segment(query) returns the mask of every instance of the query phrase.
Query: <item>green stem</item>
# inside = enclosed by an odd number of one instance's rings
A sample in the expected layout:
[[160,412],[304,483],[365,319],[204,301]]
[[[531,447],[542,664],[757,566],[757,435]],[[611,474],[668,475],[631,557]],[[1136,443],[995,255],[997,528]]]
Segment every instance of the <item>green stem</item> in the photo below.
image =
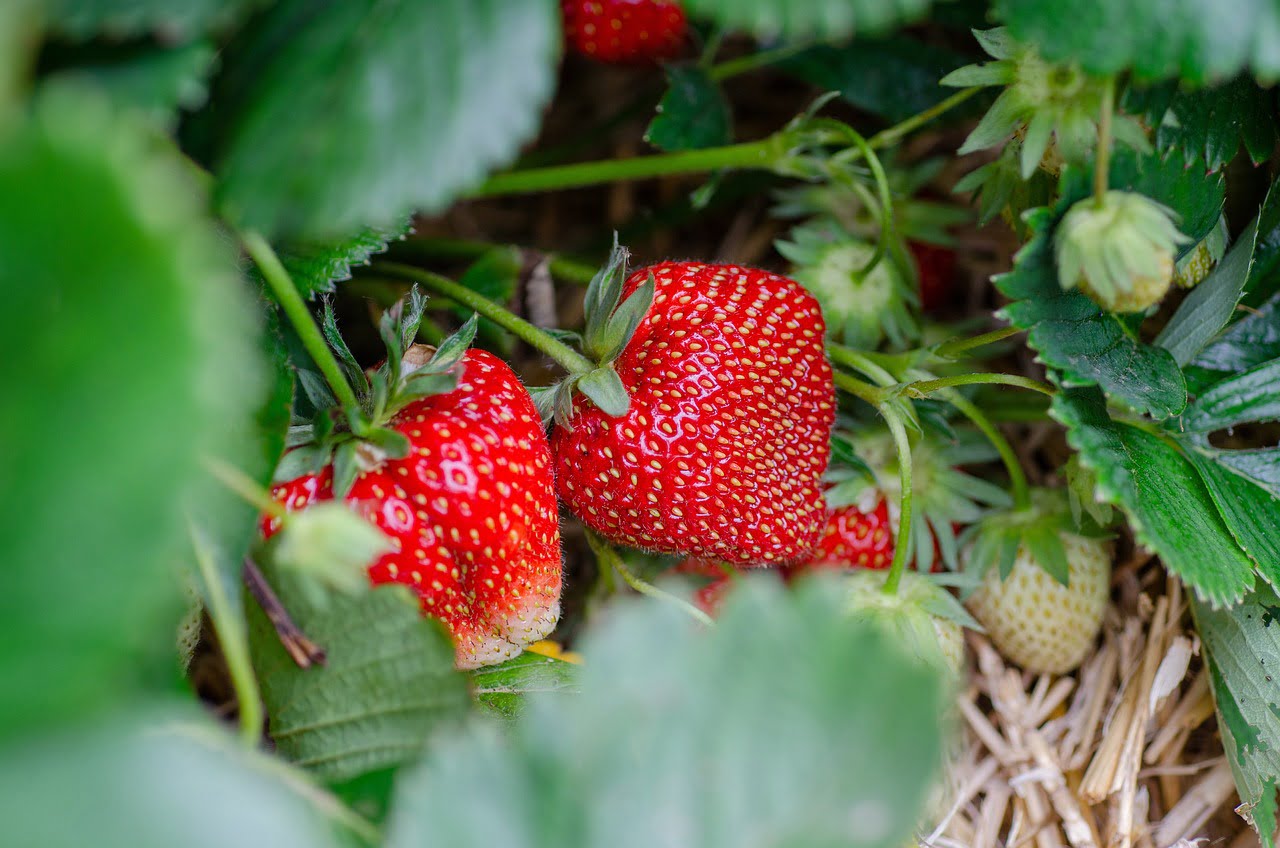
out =
[[615,571],[633,589],[639,593],[674,605],[696,620],[705,625],[711,626],[715,623],[706,613],[684,600],[649,583],[631,572],[615,549],[605,540],[588,528],[584,528],[589,545],[599,561],[605,568]]
[[912,462],[910,442],[904,425],[898,412],[887,404],[880,409],[894,439],[899,464],[901,493],[899,508],[899,518],[894,555],[884,589],[885,593],[892,594],[896,592],[906,567],[911,546],[912,500]]
[[841,371],[835,371],[833,375],[836,386],[842,390],[874,406],[878,406],[887,398],[887,392],[883,389],[872,385]]
[[1104,87],[1098,125],[1098,147],[1095,164],[1094,181],[1094,192],[1095,202],[1101,207],[1108,189],[1109,179],[1109,164],[1112,141],[1111,129],[1114,110],[1115,86],[1114,78],[1108,78]]
[[535,193],[679,174],[700,173],[726,168],[756,168],[768,170],[787,153],[783,135],[774,135],[759,141],[688,151],[530,169],[495,175],[474,192],[473,197],[490,197],[506,195]]
[[755,52],[745,56],[719,63],[708,70],[712,80],[719,81],[780,62],[810,48],[812,44],[792,43],[780,47]]
[[849,347],[828,341],[826,346],[828,354],[832,361],[839,365],[859,371],[877,382],[880,386],[892,386],[900,382],[889,371],[872,360],[862,352]]
[[[482,241],[446,238],[411,238],[392,247],[393,255],[419,259],[476,260],[502,245]],[[576,285],[587,286],[598,271],[597,265],[549,254],[548,269],[553,277]],[[515,247],[520,251],[529,252],[527,248]]]
[[208,471],[224,485],[256,509],[273,517],[284,519],[288,514],[287,509],[270,496],[257,481],[238,468],[216,457],[204,457],[203,463]]
[[514,314],[504,307],[447,278],[412,266],[388,262],[379,262],[370,267],[372,273],[410,280],[488,318],[520,339],[551,358],[572,374],[585,374],[595,369],[595,365],[580,354],[536,326]]
[[212,551],[202,543],[200,533],[192,522],[189,531],[201,580],[204,584],[209,616],[215,628],[238,704],[240,738],[247,748],[256,747],[261,737],[264,715],[258,683],[253,670],[244,626],[233,614],[233,605],[226,593]]
[[281,307],[296,331],[307,352],[320,370],[354,426],[361,416],[361,407],[351,387],[324,339],[301,295],[269,243],[259,233],[247,232],[240,236],[245,249],[261,271]]
[[991,331],[987,333],[968,338],[956,339],[937,346],[933,351],[936,356],[947,359],[954,359],[960,354],[998,342],[1023,332],[1021,328],[1010,326]]
[[1057,394],[1052,387],[1040,381],[1018,375],[999,373],[984,373],[980,372],[909,383],[903,387],[905,392],[913,397],[922,398],[939,390],[966,385],[1003,385],[1017,387],[1039,392],[1051,397]]
[[893,145],[901,138],[969,99],[981,91],[982,87],[973,87],[961,90],[931,107],[905,120],[874,135],[868,142],[873,149],[881,149]]
[[1015,508],[1024,509],[1030,507],[1030,497],[1027,479],[1019,461],[1009,442],[985,414],[974,404],[957,391],[949,391],[943,397],[972,422],[988,439],[996,449],[1009,474]]

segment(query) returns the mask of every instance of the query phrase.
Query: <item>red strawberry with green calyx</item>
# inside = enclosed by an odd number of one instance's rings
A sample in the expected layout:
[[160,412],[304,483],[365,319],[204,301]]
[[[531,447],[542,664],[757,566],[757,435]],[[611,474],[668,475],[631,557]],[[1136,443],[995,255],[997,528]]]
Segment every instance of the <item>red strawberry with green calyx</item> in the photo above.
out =
[[[367,565],[372,584],[398,583],[407,586],[419,599],[424,613],[443,621],[456,642],[456,664],[464,669],[501,662],[548,634],[558,621],[561,573],[557,507],[552,483],[549,447],[534,403],[506,363],[486,352],[466,349],[475,330],[474,321],[435,351],[423,346],[404,347],[415,335],[423,304],[415,291],[405,315],[403,303],[385,315],[382,328],[389,359],[366,380],[328,319],[325,328],[350,379],[357,384],[364,409],[361,435],[338,429],[330,407],[321,413],[307,443],[294,447],[283,459],[272,495],[291,511],[340,497],[384,532],[393,548]],[[269,538],[280,528],[278,519],[264,519],[262,531]]]
[[650,63],[678,55],[686,41],[688,24],[685,13],[680,4],[671,0],[562,0],[561,7],[566,45],[577,53],[603,63]]
[[[835,402],[832,374],[824,349],[825,326],[816,300],[793,280],[757,269],[692,262],[665,262],[632,274],[618,296],[653,286],[652,302],[612,365],[631,402],[617,418],[578,397],[551,436],[560,497],[586,525],[610,542],[656,552],[691,555],[740,564],[782,563],[802,558],[817,542],[827,514],[820,480],[828,464]],[[588,291],[587,346],[592,348],[592,326],[599,326],[617,299]]]

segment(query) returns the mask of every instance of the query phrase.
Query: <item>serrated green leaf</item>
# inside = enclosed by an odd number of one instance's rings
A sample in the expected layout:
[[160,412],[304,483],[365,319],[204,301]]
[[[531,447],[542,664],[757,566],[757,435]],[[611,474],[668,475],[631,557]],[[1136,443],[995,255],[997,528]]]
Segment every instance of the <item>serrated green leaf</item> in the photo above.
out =
[[1247,67],[1264,80],[1280,77],[1280,52],[1275,46],[1280,27],[1280,6],[1270,0],[1241,0],[1228,8],[1216,0],[1186,0],[1173,4],[1158,0],[1078,0],[1070,4],[1046,3],[1041,0],[997,0],[996,13],[1018,40],[1033,43],[1049,61],[1078,61],[1088,72],[1106,76],[1131,68],[1137,77],[1147,79],[1177,77],[1198,84],[1229,78]]
[[470,673],[473,694],[481,710],[503,720],[516,720],[522,716],[530,697],[545,697],[544,693],[554,693],[562,695],[574,695],[579,692],[578,679],[582,668],[576,664],[527,651],[499,665],[478,669]]
[[1181,418],[1181,429],[1186,432],[1209,432],[1233,427],[1242,423],[1280,420],[1280,358],[1259,365],[1236,376],[1222,380],[1204,391],[1187,409]]
[[1196,623],[1206,653],[1221,736],[1243,805],[1239,811],[1256,829],[1265,846],[1273,846],[1277,823],[1275,797],[1280,775],[1280,701],[1274,676],[1280,664],[1280,627],[1276,627],[1280,609],[1280,600],[1272,589],[1263,585],[1242,603],[1229,609],[1214,609],[1198,601],[1191,604]]
[[8,126],[0,141],[0,286],[0,361],[8,363],[0,415],[0,492],[0,542],[6,574],[0,609],[0,736],[22,733],[167,684],[172,665],[171,629],[184,604],[173,567],[189,554],[187,515],[216,508],[224,494],[201,465],[205,455],[232,461],[264,449],[252,435],[254,415],[268,388],[249,291],[206,208],[204,194],[179,153],[135,117],[118,116],[104,96],[53,86],[37,97],[24,121]]
[[1225,377],[1243,372],[1280,357],[1280,296],[1260,309],[1250,312],[1220,335],[1214,342],[1200,352],[1187,370],[1189,387],[1197,393]]
[[1253,481],[1276,497],[1280,497],[1280,447],[1263,449],[1218,451],[1213,455],[1218,463]]
[[1280,520],[1280,498],[1214,461],[1211,454],[1205,455],[1193,449],[1185,453],[1195,467],[1217,506],[1224,522],[1238,544],[1253,561],[1258,574],[1274,587],[1280,587],[1280,535],[1275,531]]
[[[424,765],[402,777],[387,830],[388,848],[434,844],[456,846],[694,846],[724,848],[758,844],[900,846],[915,821],[940,756],[941,681],[937,672],[912,661],[874,625],[848,619],[838,583],[817,580],[788,595],[779,585],[749,582],[731,595],[714,631],[704,632],[672,606],[645,601],[617,610],[587,642],[579,696],[534,695],[524,716],[501,738],[488,723],[436,745]],[[787,728],[785,733],[761,733],[761,727]]]
[[334,798],[266,756],[237,747],[217,728],[205,723],[190,705],[179,706],[156,703],[84,728],[25,738],[4,748],[0,756],[0,808],[7,845],[47,848],[174,848],[225,848],[229,845],[270,845],[276,848],[336,848],[332,810],[340,805]]
[[97,34],[104,34],[115,38],[148,33],[158,33],[173,41],[181,40],[191,35],[226,27],[256,6],[263,4],[264,0],[50,0],[46,14],[51,28],[74,37],[85,38]]
[[1082,462],[1096,473],[1098,493],[1107,502],[1124,509],[1137,540],[1160,555],[1165,566],[1196,591],[1198,596],[1215,605],[1235,603],[1254,586],[1253,563],[1233,538],[1194,467],[1176,448],[1149,432],[1109,419],[1101,394],[1096,389],[1063,391],[1053,402],[1053,416],[1068,428],[1067,441],[1080,454]]
[[270,622],[256,603],[249,603],[251,646],[269,717],[269,730],[280,754],[324,781],[343,781],[375,769],[396,766],[419,757],[431,733],[466,713],[468,701],[465,677],[454,670],[454,649],[441,623],[422,616],[419,606],[402,586],[381,587],[359,595],[330,595],[325,604],[316,604],[298,576],[264,569],[284,606],[300,629],[326,652],[326,664],[301,670],[282,646]]
[[691,65],[670,65],[665,69],[669,87],[657,107],[657,113],[646,130],[645,140],[660,150],[667,151],[691,150],[728,144],[732,141],[732,117],[729,104],[719,86],[703,67]]
[[1199,159],[1209,171],[1217,171],[1233,159],[1243,145],[1255,165],[1269,159],[1277,137],[1277,124],[1272,92],[1261,88],[1249,75],[1243,74],[1224,84],[1208,88],[1179,90],[1173,83],[1142,89],[1131,89],[1125,94],[1128,111],[1144,115],[1146,125],[1156,128],[1156,147],[1162,151],[1178,149],[1189,162]]
[[848,0],[835,4],[827,0],[684,0],[690,15],[708,19],[723,28],[743,30],[763,38],[793,38],[840,39],[855,33],[866,35],[884,34],[902,25],[920,19],[928,10],[932,0]]
[[494,169],[509,162],[538,128],[542,110],[553,90],[560,37],[559,14],[552,0],[530,0],[514,4],[498,0],[436,0],[432,3],[366,0],[318,5],[305,0],[286,0],[276,6],[225,54],[238,90],[216,90],[213,103],[221,130],[212,159],[219,182],[215,197],[228,215],[242,226],[267,233],[322,238],[367,225],[388,225],[413,209],[438,212]]
[[402,239],[413,230],[409,217],[404,217],[386,226],[365,226],[345,237],[322,241],[305,242],[295,241],[286,243],[279,251],[281,261],[304,297],[311,300],[316,294],[334,292],[334,283],[351,279],[353,267],[367,265],[372,257],[385,251],[390,243]]
[[207,80],[216,65],[216,47],[208,40],[198,40],[172,47],[130,45],[111,50],[96,49],[85,62],[62,68],[51,76],[52,80],[84,82],[101,87],[120,107],[136,109],[161,128],[171,130],[177,122],[180,110],[194,109],[203,103],[207,95]]

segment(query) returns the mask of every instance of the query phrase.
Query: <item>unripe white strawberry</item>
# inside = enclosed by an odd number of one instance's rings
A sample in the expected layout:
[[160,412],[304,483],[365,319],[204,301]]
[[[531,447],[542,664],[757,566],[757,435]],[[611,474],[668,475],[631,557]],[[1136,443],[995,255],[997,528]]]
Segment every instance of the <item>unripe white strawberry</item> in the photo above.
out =
[[999,567],[988,568],[981,584],[968,600],[968,608],[985,628],[993,644],[1005,658],[1031,672],[1062,674],[1078,667],[1093,645],[1100,628],[1109,593],[1111,562],[1109,547],[1105,540],[1083,537],[1067,532],[1058,532],[1068,566],[1068,582],[1065,586],[1053,578],[1024,545],[1020,546],[1012,570],[1002,582]]

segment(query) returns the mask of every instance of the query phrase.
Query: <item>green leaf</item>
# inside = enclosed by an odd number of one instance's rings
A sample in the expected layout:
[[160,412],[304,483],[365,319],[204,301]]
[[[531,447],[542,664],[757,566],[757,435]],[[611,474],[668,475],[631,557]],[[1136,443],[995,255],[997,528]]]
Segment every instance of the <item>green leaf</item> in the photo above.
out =
[[1187,450],[1186,455],[1195,467],[1217,505],[1223,520],[1238,544],[1253,560],[1257,573],[1274,587],[1280,587],[1280,534],[1276,533],[1276,517],[1280,515],[1280,498],[1212,460],[1212,454],[1206,456],[1194,450]]
[[1241,0],[1226,8],[1217,0],[1184,0],[1175,4],[1159,0],[1078,0],[1072,3],[1047,3],[1040,0],[996,0],[996,13],[1018,40],[1032,43],[1050,61],[1078,61],[1086,71],[1105,76],[1131,68],[1140,79],[1175,77],[1197,84],[1230,78],[1246,67],[1267,81],[1280,75],[1280,51],[1275,49],[1276,34],[1280,32],[1280,6],[1271,0]]
[[371,226],[363,227],[347,237],[325,241],[287,243],[279,252],[281,261],[304,297],[311,300],[317,293],[329,293],[335,290],[334,283],[351,279],[353,267],[369,264],[372,257],[385,251],[391,242],[400,240],[413,230],[409,217],[404,217],[385,227]]
[[207,95],[207,80],[216,63],[216,48],[210,41],[198,40],[172,47],[164,47],[131,45],[108,51],[95,51],[84,63],[61,69],[49,78],[58,80],[81,81],[100,86],[119,106],[137,109],[162,128],[170,130],[176,125],[180,111],[200,107]]
[[939,84],[941,77],[970,61],[967,56],[934,44],[926,44],[915,38],[902,35],[878,39],[859,39],[840,47],[821,45],[806,49],[783,64],[784,70],[827,91],[838,91],[843,99],[857,107],[895,124],[937,104],[953,93]]
[[1173,446],[1147,431],[1108,419],[1103,397],[1095,390],[1068,390],[1057,397],[1052,407],[1054,417],[1068,428],[1068,443],[1080,453],[1082,463],[1096,473],[1098,493],[1107,502],[1124,509],[1137,540],[1160,555],[1165,566],[1196,591],[1197,596],[1215,605],[1235,603],[1254,586],[1253,563],[1237,544],[1194,466]]
[[338,845],[333,827],[337,800],[265,756],[234,747],[217,728],[193,721],[194,710],[153,706],[94,726],[28,738],[0,750],[0,814],[4,821],[6,845],[48,848],[174,848],[225,848],[230,845],[270,845],[274,848],[325,848]]
[[743,30],[762,38],[792,38],[809,37],[834,40],[846,37],[856,32],[861,35],[884,34],[904,24],[913,22],[924,16],[932,0],[846,0],[837,4],[826,0],[685,0],[684,4],[691,16],[706,18],[722,28]]
[[1218,451],[1212,455],[1218,463],[1251,480],[1275,496],[1280,497],[1280,447],[1252,450],[1234,450]]
[[259,441],[241,442],[265,396],[264,369],[248,291],[215,224],[205,213],[205,197],[181,155],[136,119],[116,115],[105,98],[54,85],[38,96],[27,119],[0,136],[0,292],[0,361],[9,363],[0,413],[0,453],[0,540],[6,575],[0,606],[0,737],[86,713],[158,686],[167,687],[172,663],[170,634],[184,601],[172,567],[189,555],[187,519],[219,502],[221,490],[200,464],[205,455],[229,459],[264,449]]
[[942,684],[938,672],[918,663],[874,625],[849,619],[837,584],[817,579],[789,594],[771,580],[751,581],[732,594],[714,630],[704,632],[671,605],[643,601],[620,608],[586,642],[580,696],[534,695],[524,716],[502,736],[488,723],[437,744],[422,766],[402,776],[387,831],[388,848],[428,845],[471,846],[689,846],[736,848],[747,845],[901,846],[919,814],[941,754]]
[[[1190,388],[1197,392],[1221,379],[1253,368],[1266,362],[1280,357],[1280,297],[1277,297],[1260,309],[1252,312],[1231,326],[1199,354],[1187,370]],[[1260,253],[1262,239],[1260,235],[1258,249]],[[1255,260],[1255,271],[1259,265]]]
[[534,0],[513,4],[499,0],[438,0],[431,2],[358,0],[326,4],[287,0],[274,7],[226,56],[232,79],[214,102],[221,131],[213,158],[219,204],[240,225],[267,233],[322,238],[367,225],[386,226],[412,209],[438,212],[496,168],[508,163],[538,128],[542,109],[553,91],[559,43],[559,16],[552,0]]
[[193,34],[224,28],[256,6],[263,4],[264,0],[48,0],[47,18],[53,29],[74,37],[84,38],[101,33],[115,38],[146,33],[163,34],[169,41],[179,41]]
[[273,627],[257,604],[249,603],[251,647],[269,717],[269,731],[281,755],[324,781],[342,781],[379,768],[399,765],[419,756],[430,734],[467,711],[468,699],[465,678],[454,670],[454,650],[441,623],[424,617],[405,587],[382,587],[357,595],[331,595],[319,604],[304,587],[305,577],[263,569],[298,628],[327,652],[325,665],[301,670],[282,646]]
[[666,69],[668,87],[645,134],[645,140],[658,149],[666,151],[691,150],[728,144],[732,141],[731,114],[729,104],[719,86],[703,67],[690,65],[669,65]]
[[1261,586],[1242,603],[1229,609],[1215,610],[1201,603],[1192,603],[1196,624],[1206,652],[1220,732],[1241,800],[1240,814],[1255,827],[1264,845],[1273,848],[1277,823],[1275,798],[1280,778],[1280,701],[1274,676],[1280,664],[1280,627],[1276,627],[1280,601],[1272,588]]
[[1210,172],[1219,170],[1236,156],[1242,144],[1254,163],[1259,164],[1269,158],[1277,138],[1277,124],[1272,92],[1261,88],[1249,75],[1244,74],[1222,85],[1200,89],[1179,89],[1172,83],[1145,89],[1130,89],[1126,94],[1126,105],[1129,111],[1142,114],[1147,125],[1156,128],[1156,145],[1161,152],[1178,149],[1189,162],[1200,160]]
[[1182,416],[1181,422],[1183,431],[1207,433],[1215,430],[1230,428],[1242,423],[1280,420],[1280,358],[1255,367],[1236,376],[1221,381],[1204,391]]
[[481,710],[501,719],[514,720],[523,716],[529,698],[542,693],[575,694],[579,691],[578,680],[582,668],[576,664],[526,651],[518,656],[501,664],[475,670],[470,673],[473,693]]
[[[1062,291],[1051,247],[1057,226],[1071,205],[1091,194],[1091,174],[1088,169],[1065,168],[1061,182],[1061,200],[1051,209],[1038,209],[1027,218],[1035,233],[1030,243],[1017,255],[1014,270],[996,279],[997,286],[1014,301],[1001,312],[1013,324],[1030,331],[1029,342],[1052,371],[1051,376],[1066,388],[1098,384],[1113,398],[1123,401],[1139,412],[1161,419],[1180,413],[1186,402],[1186,386],[1181,370],[1168,350],[1143,343],[1120,317],[1105,312],[1079,291]],[[1204,237],[1218,221],[1224,199],[1223,176],[1208,177],[1194,169],[1188,170],[1177,153],[1162,159],[1119,149],[1112,162],[1111,187],[1138,192],[1173,209],[1180,216],[1179,228],[1195,242]]]

